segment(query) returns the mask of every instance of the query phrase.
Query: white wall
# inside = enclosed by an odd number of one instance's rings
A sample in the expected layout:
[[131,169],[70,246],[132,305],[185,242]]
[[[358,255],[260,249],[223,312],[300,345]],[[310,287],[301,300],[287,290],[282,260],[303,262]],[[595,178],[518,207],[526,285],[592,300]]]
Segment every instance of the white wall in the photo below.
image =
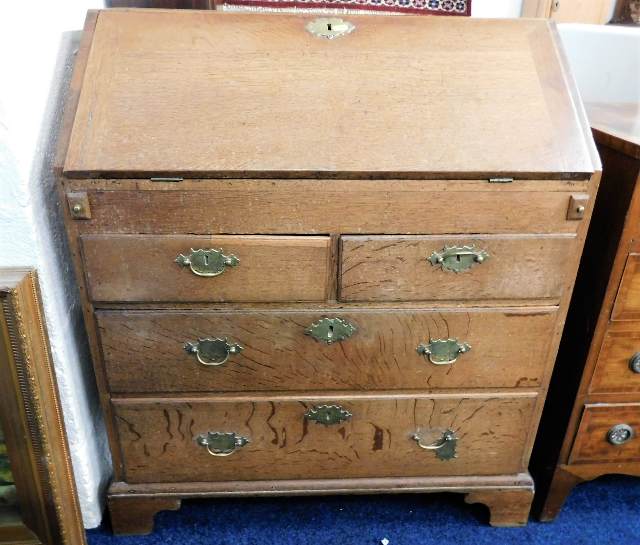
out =
[[636,26],[569,24],[559,24],[558,28],[570,65],[584,103],[603,103],[616,104],[625,103],[640,104],[640,29]]
[[82,28],[86,10],[103,5],[99,0],[82,0],[11,2],[1,0],[0,5],[0,162],[0,266],[35,266],[39,273],[46,318],[84,521],[86,527],[96,527],[101,521],[102,491],[110,473],[110,463],[80,311],[77,290],[70,265],[51,165],[62,100],[61,91],[69,76],[73,51],[77,48],[79,33],[67,32]]
[[[47,322],[85,526],[89,528],[97,526],[101,519],[103,489],[110,475],[110,463],[81,316],[77,290],[70,265],[51,166],[64,89],[70,75],[73,54],[78,45],[79,33],[70,31],[82,28],[86,10],[103,6],[100,0],[33,0],[29,2],[0,1],[0,144],[0,266],[36,266],[39,272]],[[519,16],[521,0],[473,0],[473,15],[486,17]]]

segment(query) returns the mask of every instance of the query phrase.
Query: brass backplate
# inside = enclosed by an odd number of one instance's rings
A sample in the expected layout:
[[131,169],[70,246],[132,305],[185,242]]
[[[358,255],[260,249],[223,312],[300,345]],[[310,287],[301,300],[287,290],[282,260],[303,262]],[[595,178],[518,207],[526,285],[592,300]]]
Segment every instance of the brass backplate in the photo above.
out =
[[472,347],[468,344],[451,338],[449,339],[431,339],[429,343],[418,345],[417,352],[422,355],[427,356],[433,364],[440,365],[452,364],[456,361],[459,355],[469,351]]
[[200,363],[207,366],[215,366],[224,364],[228,359],[230,355],[240,353],[244,348],[238,344],[229,343],[226,338],[207,338],[200,339],[196,342],[186,342],[184,346],[185,350],[190,353],[195,354]]
[[214,456],[227,456],[249,443],[249,439],[233,432],[210,432],[200,435],[195,439],[199,445],[206,447],[209,453]]

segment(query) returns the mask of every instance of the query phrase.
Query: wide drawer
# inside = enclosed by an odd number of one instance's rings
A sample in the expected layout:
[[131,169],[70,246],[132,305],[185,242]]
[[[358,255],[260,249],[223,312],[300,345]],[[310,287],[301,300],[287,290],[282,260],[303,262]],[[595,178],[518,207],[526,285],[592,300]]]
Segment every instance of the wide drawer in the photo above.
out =
[[123,234],[149,233],[162,234],[188,233],[199,234],[219,233],[234,234],[301,234],[348,233],[352,234],[549,233],[575,233],[582,222],[566,218],[572,196],[584,197],[588,185],[582,181],[517,180],[509,184],[492,184],[482,180],[208,180],[201,179],[176,182],[154,182],[137,180],[108,180],[66,181],[71,208],[79,197],[86,198],[92,218],[75,222],[79,231],[84,234],[118,233]]
[[640,392],[640,322],[614,322],[609,325],[602,344],[591,383],[591,391],[595,393],[602,392]]
[[[161,482],[405,476],[513,474],[523,470],[523,456],[536,394],[524,394],[519,396],[411,397],[406,396],[333,398],[221,399],[214,401],[195,398],[171,401],[150,399],[113,401],[124,464],[125,480],[130,483]],[[237,434],[222,437],[216,434]]]
[[488,235],[468,236],[344,236],[341,242],[340,300],[349,301],[472,300],[528,299],[559,299],[571,265],[575,244],[574,236]]
[[598,404],[586,405],[582,417],[570,458],[570,463],[589,462],[607,462],[640,461],[640,402],[631,404]]
[[276,310],[162,312],[132,311],[100,311],[96,313],[110,389],[114,392],[161,392],[232,391],[399,388],[410,389],[502,387],[535,387],[540,385],[546,359],[545,347],[552,334],[556,313],[552,306],[536,309],[481,310],[477,309],[435,311],[427,309],[323,309],[312,311]]
[[[96,235],[81,237],[83,255],[89,294],[94,301],[107,302],[127,301],[156,302],[214,302],[237,301],[260,302],[287,301],[322,301],[327,299],[330,272],[329,236],[208,236]],[[194,254],[191,250],[204,250],[207,252]]]
[[621,283],[616,298],[614,307],[612,313],[612,320],[640,320],[640,253],[630,253],[627,259]]

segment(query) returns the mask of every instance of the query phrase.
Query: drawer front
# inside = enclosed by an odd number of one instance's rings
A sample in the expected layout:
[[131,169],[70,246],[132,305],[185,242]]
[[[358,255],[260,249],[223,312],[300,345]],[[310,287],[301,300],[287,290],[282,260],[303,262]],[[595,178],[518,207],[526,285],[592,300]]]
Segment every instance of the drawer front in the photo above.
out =
[[570,463],[589,462],[607,462],[640,461],[640,403],[632,404],[600,404],[586,405],[583,414],[571,454]]
[[[110,180],[105,186],[108,190],[92,189],[98,181],[68,182],[76,191],[86,191],[92,218],[76,223],[83,234],[152,232],[158,234],[190,233],[199,234],[218,233],[237,234],[362,233],[369,234],[412,233],[574,233],[581,222],[566,219],[572,196],[584,194],[586,183],[577,181],[515,181],[510,184],[490,184],[485,181],[345,180],[248,180],[187,180],[177,183],[161,183],[142,180]],[[454,199],[464,213],[452,213],[451,208],[443,205],[443,198]]]
[[631,253],[628,257],[625,267],[622,280],[617,294],[615,304],[612,313],[612,320],[640,320],[640,253]]
[[[94,301],[109,302],[215,302],[236,301],[259,302],[288,301],[324,301],[327,297],[330,273],[329,262],[329,237],[248,236],[136,236],[99,235],[81,237],[83,255],[89,294]],[[206,253],[191,253],[192,250],[206,250]],[[221,254],[210,250],[222,250]]]
[[591,385],[591,391],[595,393],[604,392],[640,392],[640,322],[633,322],[614,322],[609,326],[601,347]]
[[570,236],[459,236],[442,237],[434,236],[346,236],[341,239],[340,299],[346,301],[470,300],[539,299],[557,300],[560,296],[575,246],[575,238]]
[[[557,316],[553,308],[537,310],[509,309],[500,311],[462,310],[441,311],[392,309],[293,311],[263,311],[153,312],[99,311],[97,317],[110,389],[115,392],[273,391],[285,390],[401,388],[408,389],[506,387],[537,387],[541,383],[546,358],[545,349]],[[213,341],[198,344],[198,339],[209,339]],[[332,328],[333,342],[327,343]]]
[[[193,399],[178,401],[143,400],[133,401],[113,401],[124,462],[126,481],[130,483],[159,482],[406,476],[507,474],[522,471],[524,449],[535,400],[535,394],[511,397],[491,396],[418,398],[401,396],[330,399],[267,399],[251,400],[235,399],[212,401]],[[237,435],[225,440],[208,432]],[[198,437],[202,434],[207,444],[198,444]],[[327,425],[319,423],[327,417]]]

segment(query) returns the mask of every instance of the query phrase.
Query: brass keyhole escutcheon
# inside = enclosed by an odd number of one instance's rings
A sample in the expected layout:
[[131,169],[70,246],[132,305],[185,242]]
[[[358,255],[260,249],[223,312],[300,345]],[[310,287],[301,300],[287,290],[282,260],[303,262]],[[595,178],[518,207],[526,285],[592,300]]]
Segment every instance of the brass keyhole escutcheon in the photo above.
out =
[[198,276],[207,277],[217,276],[224,273],[228,267],[236,267],[241,262],[234,254],[225,255],[221,249],[198,249],[196,250],[192,248],[188,254],[180,254],[176,257],[175,262],[182,267],[189,267],[192,273]]
[[325,317],[312,324],[310,327],[305,330],[305,334],[311,336],[316,340],[328,344],[345,340],[352,336],[357,330],[356,326],[348,321],[338,317],[330,318]]
[[329,18],[322,17],[309,22],[306,26],[306,30],[315,36],[331,40],[351,33],[356,28],[353,24],[340,18],[335,17]]
[[327,426],[341,423],[348,420],[353,416],[351,412],[338,405],[320,405],[318,406],[314,406],[305,413],[304,417],[308,420]]
[[426,260],[433,266],[439,267],[444,271],[450,271],[455,273],[459,273],[470,269],[474,266],[482,264],[490,257],[488,252],[482,249],[478,249],[473,245],[465,245],[463,246],[445,246],[442,250],[433,252]]

